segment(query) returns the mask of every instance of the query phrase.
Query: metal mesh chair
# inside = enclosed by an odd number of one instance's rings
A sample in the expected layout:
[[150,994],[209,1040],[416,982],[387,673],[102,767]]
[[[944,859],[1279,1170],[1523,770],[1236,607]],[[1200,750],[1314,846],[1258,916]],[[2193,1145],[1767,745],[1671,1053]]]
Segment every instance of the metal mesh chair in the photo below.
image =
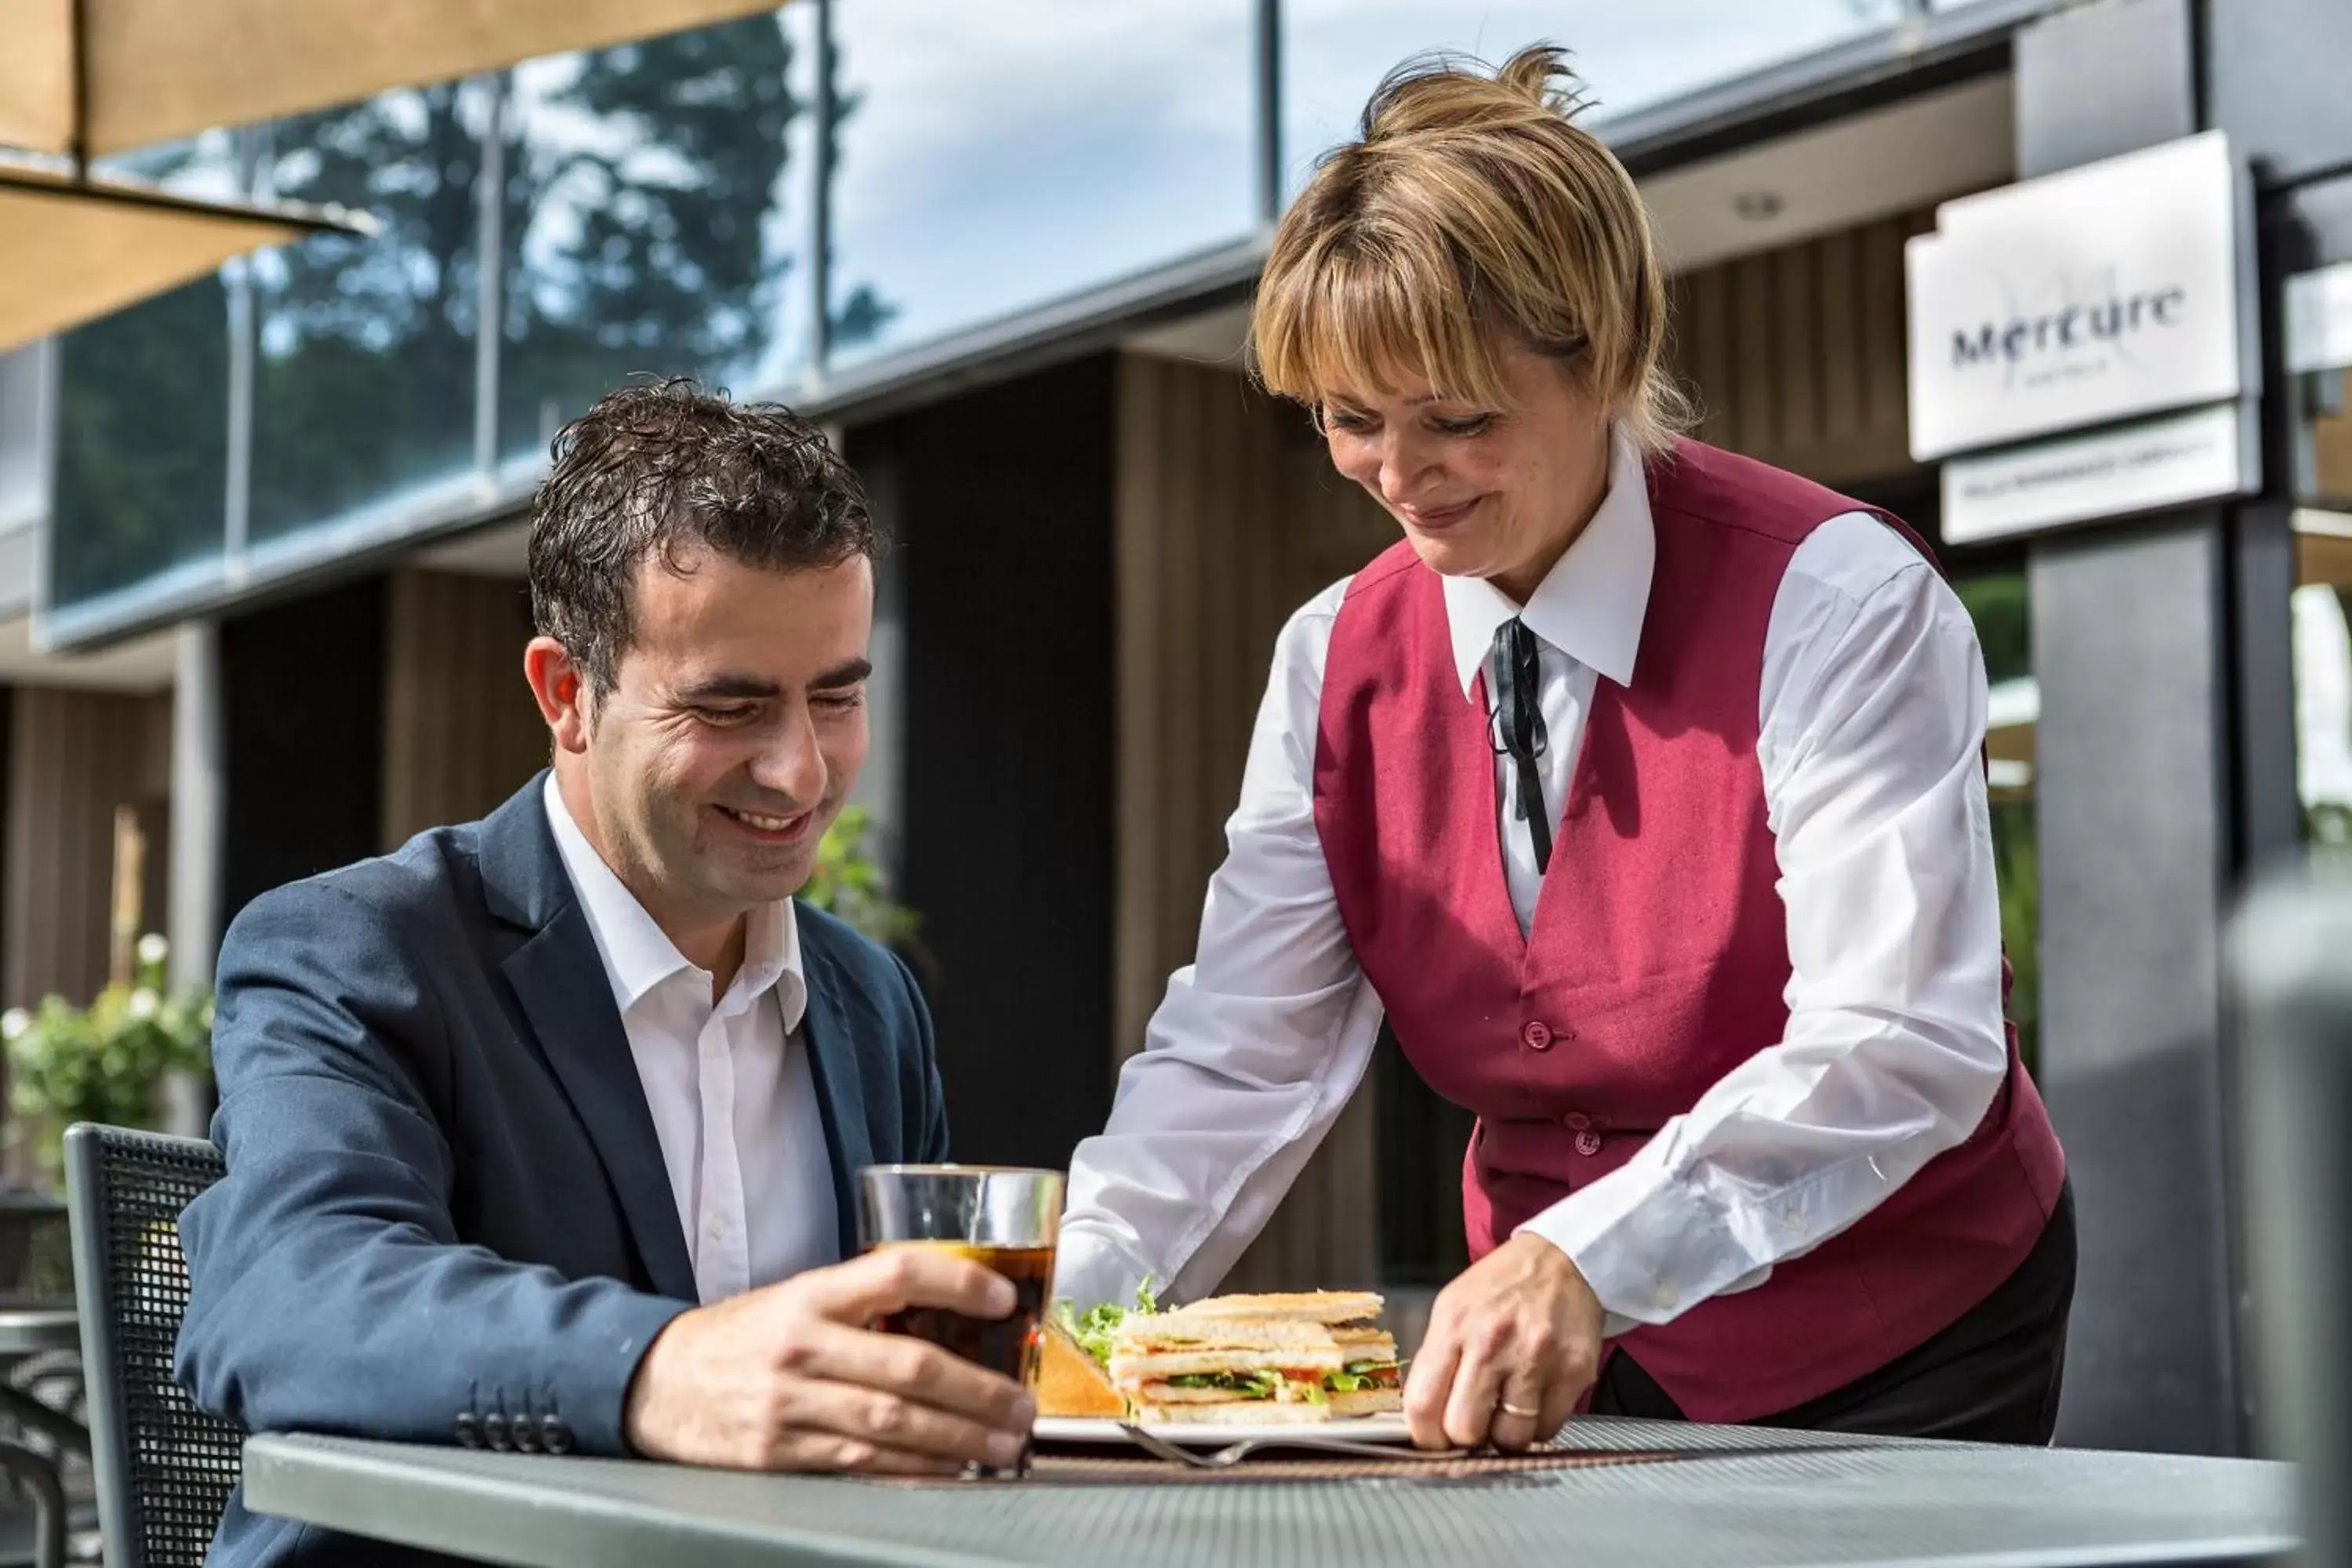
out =
[[224,1174],[222,1157],[210,1142],[83,1122],[69,1129],[64,1141],[75,1268],[100,1524],[110,1568],[173,1568],[202,1564],[227,1497],[239,1478],[242,1434],[228,1423],[197,1410],[173,1377],[173,1348],[189,1297],[189,1281],[178,1238],[178,1220],[187,1203]]

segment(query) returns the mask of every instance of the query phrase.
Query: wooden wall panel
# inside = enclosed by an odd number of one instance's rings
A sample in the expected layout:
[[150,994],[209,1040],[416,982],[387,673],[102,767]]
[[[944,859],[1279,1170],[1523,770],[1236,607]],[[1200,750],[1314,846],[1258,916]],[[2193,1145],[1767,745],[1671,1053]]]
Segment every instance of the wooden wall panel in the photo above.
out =
[[[1118,820],[1115,1057],[1136,1051],[1171,972],[1192,958],[1205,886],[1224,852],[1223,825],[1234,807],[1276,637],[1288,615],[1317,591],[1362,564],[1395,535],[1379,508],[1335,476],[1297,412],[1258,396],[1233,372],[1130,354],[1120,364],[1116,509],[1118,600]],[[1234,1289],[1373,1280],[1378,1261],[1372,1108],[1366,1094],[1345,1114],[1265,1231],[1226,1281]]]
[[1695,394],[1702,415],[1696,433],[1711,442],[1833,485],[1896,476],[1915,468],[1907,450],[1907,381],[1903,248],[1906,237],[1933,226],[1933,210],[1922,210],[1686,273],[1674,282],[1676,321],[1671,352],[1677,374]]
[[405,570],[390,578],[386,636],[382,847],[389,850],[423,828],[478,818],[504,800],[548,761],[549,735],[523,678],[520,659],[530,634],[523,586],[517,580]]
[[86,1003],[108,979],[115,810],[132,805],[148,835],[141,924],[147,930],[162,929],[168,848],[163,835],[169,753],[170,697],[19,686],[11,692],[5,869],[0,868],[0,931],[5,931],[5,957],[0,957],[0,998],[8,1005],[32,1005],[52,992]]

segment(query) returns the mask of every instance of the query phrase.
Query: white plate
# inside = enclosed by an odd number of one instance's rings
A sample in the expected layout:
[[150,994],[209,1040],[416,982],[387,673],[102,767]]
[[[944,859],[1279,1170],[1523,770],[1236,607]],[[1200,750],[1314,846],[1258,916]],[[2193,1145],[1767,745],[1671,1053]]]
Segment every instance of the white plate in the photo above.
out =
[[[1154,1424],[1145,1428],[1156,1437],[1181,1445],[1215,1447],[1251,1439],[1277,1439],[1290,1436],[1325,1435],[1363,1441],[1408,1445],[1412,1441],[1409,1427],[1402,1413],[1391,1413],[1311,1424]],[[1039,1441],[1067,1444],[1130,1446],[1132,1441],[1120,1428],[1119,1423],[1110,1418],[1038,1416],[1034,1423],[1034,1436]]]

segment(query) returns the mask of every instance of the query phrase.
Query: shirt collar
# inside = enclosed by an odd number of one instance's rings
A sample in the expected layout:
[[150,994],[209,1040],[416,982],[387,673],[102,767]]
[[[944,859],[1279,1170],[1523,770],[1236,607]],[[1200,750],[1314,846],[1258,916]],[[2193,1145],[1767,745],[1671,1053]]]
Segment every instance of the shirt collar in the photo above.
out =
[[[588,841],[571,815],[551,773],[543,788],[545,808],[558,849],[586,916],[620,1011],[625,1016],[661,984],[682,973],[700,973],[677,949]],[[806,986],[793,906],[788,900],[752,908],[747,924],[744,961],[726,1001],[741,1005],[772,987],[777,992],[787,1033],[798,1027],[806,1006]]]
[[1656,538],[1648,501],[1646,469],[1638,447],[1621,429],[1612,434],[1609,488],[1591,520],[1521,607],[1485,578],[1442,577],[1454,654],[1465,696],[1471,695],[1501,625],[1517,615],[1537,637],[1620,686],[1630,685],[1654,568]]

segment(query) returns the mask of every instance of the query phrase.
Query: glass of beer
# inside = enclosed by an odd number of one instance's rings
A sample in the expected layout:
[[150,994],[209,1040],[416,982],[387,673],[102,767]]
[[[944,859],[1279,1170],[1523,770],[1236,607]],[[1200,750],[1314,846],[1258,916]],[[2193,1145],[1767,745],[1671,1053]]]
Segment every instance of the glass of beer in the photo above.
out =
[[887,1316],[876,1325],[881,1331],[906,1334],[930,1342],[1024,1385],[1031,1384],[1053,1278],[1065,1179],[1060,1172],[1018,1167],[899,1164],[866,1167],[859,1172],[859,1236],[866,1251],[898,1247],[929,1247],[968,1257],[1008,1279],[1017,1300],[1010,1317],[989,1321],[944,1309],[917,1307]]

